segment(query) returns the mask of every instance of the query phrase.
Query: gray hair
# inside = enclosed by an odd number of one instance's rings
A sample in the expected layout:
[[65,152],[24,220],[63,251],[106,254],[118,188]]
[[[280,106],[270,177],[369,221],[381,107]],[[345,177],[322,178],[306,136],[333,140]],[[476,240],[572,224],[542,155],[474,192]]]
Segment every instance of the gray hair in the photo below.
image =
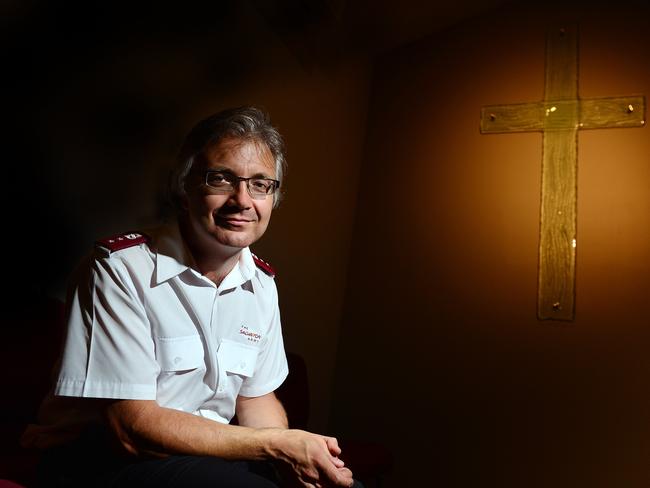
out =
[[[180,151],[175,168],[171,171],[169,183],[169,196],[177,209],[181,208],[182,198],[186,195],[185,182],[197,158],[208,148],[215,145],[225,138],[230,137],[262,143],[270,150],[275,162],[275,175],[281,186],[286,167],[286,162],[284,154],[284,144],[281,136],[277,129],[271,125],[269,114],[255,107],[245,106],[224,110],[212,115],[196,124],[187,135]],[[279,190],[274,193],[274,207],[277,207],[281,198],[281,194]]]

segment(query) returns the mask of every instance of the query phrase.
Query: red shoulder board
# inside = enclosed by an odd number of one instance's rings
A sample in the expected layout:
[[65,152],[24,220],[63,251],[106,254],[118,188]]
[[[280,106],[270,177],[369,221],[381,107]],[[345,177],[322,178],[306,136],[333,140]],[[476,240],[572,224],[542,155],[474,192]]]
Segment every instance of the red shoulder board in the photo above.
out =
[[255,263],[258,268],[260,268],[263,272],[272,277],[275,277],[275,271],[273,267],[268,263],[264,261],[257,256],[255,254],[251,253]]
[[108,251],[113,252],[144,243],[149,241],[149,237],[139,232],[130,232],[128,233],[120,234],[102,239],[97,241],[96,245],[107,249]]

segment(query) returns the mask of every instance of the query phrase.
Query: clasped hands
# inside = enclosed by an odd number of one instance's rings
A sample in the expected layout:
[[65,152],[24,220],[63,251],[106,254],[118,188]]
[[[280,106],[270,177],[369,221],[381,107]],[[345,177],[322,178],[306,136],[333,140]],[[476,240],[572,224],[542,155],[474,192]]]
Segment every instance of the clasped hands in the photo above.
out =
[[351,470],[346,467],[344,461],[339,458],[341,451],[336,438],[315,434],[301,430],[291,429],[280,432],[276,444],[278,452],[275,457],[281,461],[280,470],[285,482],[290,483],[297,487],[315,487],[319,488],[334,487],[351,487],[354,483]]

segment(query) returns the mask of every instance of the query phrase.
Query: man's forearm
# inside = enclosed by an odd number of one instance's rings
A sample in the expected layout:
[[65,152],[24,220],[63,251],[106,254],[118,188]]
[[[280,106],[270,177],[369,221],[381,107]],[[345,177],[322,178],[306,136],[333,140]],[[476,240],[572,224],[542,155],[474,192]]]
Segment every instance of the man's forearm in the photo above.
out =
[[227,425],[188,413],[161,407],[154,401],[130,400],[123,400],[112,403],[107,409],[107,417],[111,428],[126,451],[136,455],[163,455],[176,454],[217,456],[226,459],[242,459],[257,460],[270,458],[273,432],[269,429],[258,429],[242,426]]

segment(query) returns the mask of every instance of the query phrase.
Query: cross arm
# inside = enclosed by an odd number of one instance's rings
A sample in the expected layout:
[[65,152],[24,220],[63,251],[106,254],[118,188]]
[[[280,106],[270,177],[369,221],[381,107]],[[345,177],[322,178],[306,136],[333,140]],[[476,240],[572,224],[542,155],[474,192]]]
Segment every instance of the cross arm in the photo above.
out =
[[645,123],[645,97],[641,96],[594,98],[584,99],[580,101],[580,129],[590,129],[620,127],[642,127]]
[[574,100],[563,100],[501,105],[491,105],[482,107],[480,129],[481,133],[499,133],[570,129],[590,129],[620,127],[642,127],[645,123],[645,98],[641,96],[590,98]]
[[538,131],[544,128],[543,108],[544,102],[497,105],[491,105],[482,107],[481,112],[481,120],[480,129],[481,133],[496,133],[519,132]]

